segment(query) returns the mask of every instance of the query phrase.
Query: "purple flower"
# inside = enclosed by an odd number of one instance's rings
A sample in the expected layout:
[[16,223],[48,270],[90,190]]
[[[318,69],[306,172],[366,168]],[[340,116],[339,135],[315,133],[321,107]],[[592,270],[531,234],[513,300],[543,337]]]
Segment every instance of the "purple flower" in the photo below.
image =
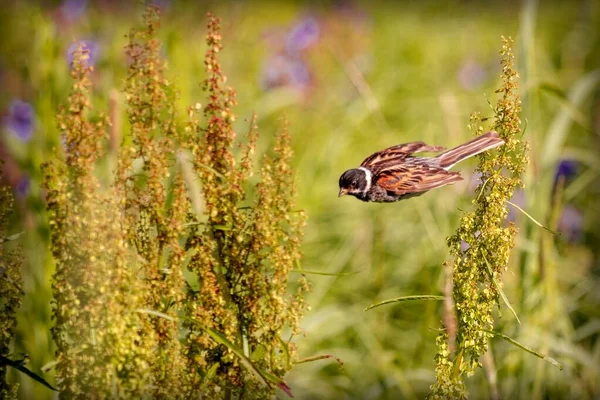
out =
[[458,79],[461,85],[467,90],[473,90],[483,84],[487,78],[487,73],[485,69],[478,63],[472,59],[467,59],[463,64],[460,69],[458,73]]
[[556,169],[553,186],[553,191],[555,190],[559,180],[563,180],[563,185],[567,181],[575,177],[577,173],[578,169],[578,163],[573,160],[562,160],[558,165]]
[[87,0],[64,0],[60,8],[60,12],[64,18],[68,22],[72,22],[78,19],[85,13],[87,8],[88,2]]
[[152,5],[160,9],[162,11],[160,12],[165,12],[169,10],[171,6],[171,0],[152,0]]
[[34,111],[31,105],[18,99],[13,99],[9,106],[8,113],[3,122],[4,128],[11,132],[24,142],[28,142],[32,137],[35,119],[34,115]]
[[558,230],[564,234],[568,242],[575,243],[580,242],[583,236],[583,228],[584,218],[582,213],[578,209],[571,205],[567,205],[563,210],[559,220]]
[[95,65],[99,55],[100,50],[100,46],[96,42],[89,40],[84,40],[72,43],[69,47],[67,51],[67,59],[69,66],[72,66],[74,55],[80,43],[82,46],[82,50],[87,51],[88,56],[87,65],[91,66]]
[[14,189],[16,194],[18,198],[25,198],[29,194],[30,188],[30,179],[27,175],[23,175],[17,183]]
[[290,57],[281,55],[277,55],[270,58],[267,62],[263,70],[263,75],[262,79],[265,89],[270,89],[283,86],[291,86],[300,89],[308,88],[311,82],[311,75],[307,65],[303,60],[298,59],[294,59]]
[[320,28],[316,19],[312,17],[309,17],[294,25],[288,34],[286,40],[286,49],[288,54],[292,56],[298,55],[301,51],[306,49],[312,45],[318,40],[320,32]]

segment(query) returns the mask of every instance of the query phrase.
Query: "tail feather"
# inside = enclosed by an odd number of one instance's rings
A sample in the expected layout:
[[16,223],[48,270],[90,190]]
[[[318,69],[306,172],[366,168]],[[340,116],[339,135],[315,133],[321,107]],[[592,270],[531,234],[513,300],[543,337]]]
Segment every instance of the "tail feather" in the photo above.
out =
[[500,139],[497,132],[493,131],[490,131],[473,139],[472,140],[438,155],[434,159],[438,160],[439,166],[447,170],[449,169],[457,163],[463,160],[502,145],[504,141]]

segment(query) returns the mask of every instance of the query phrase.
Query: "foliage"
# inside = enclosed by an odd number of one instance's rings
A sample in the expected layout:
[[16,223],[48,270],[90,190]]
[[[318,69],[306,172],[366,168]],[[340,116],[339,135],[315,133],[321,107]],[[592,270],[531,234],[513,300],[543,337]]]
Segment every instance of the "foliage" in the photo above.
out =
[[[446,323],[446,330],[439,334],[437,341],[438,348],[436,373],[437,381],[432,387],[431,399],[466,398],[467,394],[463,380],[465,375],[472,375],[481,364],[480,359],[488,349],[489,330],[494,326],[492,311],[495,305],[500,305],[501,287],[500,279],[507,266],[517,231],[513,223],[503,226],[508,213],[508,202],[512,197],[515,189],[522,185],[521,177],[528,161],[526,153],[527,144],[521,141],[521,102],[517,90],[518,75],[514,68],[514,58],[512,50],[512,40],[503,38],[502,59],[502,86],[497,92],[502,94],[494,109],[495,120],[494,128],[506,143],[494,153],[487,152],[479,156],[480,161],[476,171],[481,173],[481,182],[476,191],[477,197],[472,201],[476,208],[461,217],[461,223],[455,234],[448,239],[449,250],[454,257],[452,294],[456,310],[456,322]],[[484,129],[479,122],[481,118],[477,113],[471,117],[471,127],[477,135],[483,133]]]
[[[6,252],[5,247],[11,240],[16,239],[19,235],[9,235],[8,229],[11,216],[14,212],[14,199],[11,188],[1,184],[0,189],[0,311],[0,356],[7,359],[10,354],[10,346],[13,339],[16,325],[16,313],[21,304],[23,295],[21,269],[23,258],[22,250],[18,248]],[[4,399],[17,398],[18,384],[7,382],[7,376],[8,364],[2,361],[0,365],[0,397]],[[4,169],[0,161],[0,173]]]
[[[52,332],[58,348],[56,369],[58,386],[63,396],[77,397],[90,392],[98,396],[183,398],[197,392],[217,397],[263,398],[273,392],[276,386],[257,387],[256,379],[239,366],[250,354],[258,367],[281,387],[287,388],[281,379],[291,367],[296,354],[291,339],[298,331],[298,324],[304,305],[302,298],[303,282],[297,295],[288,295],[288,273],[300,257],[303,217],[294,212],[294,187],[289,133],[286,125],[279,135],[273,158],[264,159],[254,207],[241,208],[239,203],[244,200],[246,179],[250,176],[257,137],[254,121],[238,168],[232,150],[236,134],[232,128],[233,90],[220,87],[225,82],[216,55],[221,48],[219,20],[209,15],[206,64],[209,75],[204,85],[210,100],[205,110],[206,126],[202,125],[190,108],[191,121],[184,130],[177,126],[173,106],[175,93],[164,75],[165,65],[159,53],[157,8],[148,7],[144,16],[145,28],[131,30],[126,53],[131,59],[125,91],[132,137],[118,151],[118,165],[113,183],[106,187],[95,174],[96,164],[101,157],[107,122],[101,115],[94,123],[90,118],[90,80],[89,51],[80,46],[75,53],[72,65],[73,88],[67,106],[62,108],[57,118],[65,138],[64,149],[44,167],[53,254],[57,267],[53,282],[55,327]],[[191,153],[194,173],[200,177],[205,213],[192,214],[181,167],[174,156],[187,150]],[[186,253],[190,256],[186,267],[195,275],[198,287],[183,281],[183,270]],[[180,343],[179,317],[187,331],[185,344]],[[293,333],[287,341],[281,338],[284,327]],[[236,354],[234,348],[243,348],[244,354]],[[229,341],[217,340],[222,334]],[[186,236],[185,227],[192,227]]]

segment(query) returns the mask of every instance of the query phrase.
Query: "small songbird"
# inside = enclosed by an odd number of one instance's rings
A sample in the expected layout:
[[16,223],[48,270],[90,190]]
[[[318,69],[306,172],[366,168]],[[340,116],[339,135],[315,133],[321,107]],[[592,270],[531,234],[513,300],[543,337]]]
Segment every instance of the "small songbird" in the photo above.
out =
[[457,147],[442,153],[434,157],[414,157],[413,153],[424,152],[438,152],[446,149],[440,146],[430,146],[420,141],[400,144],[375,153],[364,160],[359,168],[347,170],[339,179],[339,196],[350,195],[367,202],[393,202],[421,195],[431,189],[454,183],[463,179],[460,173],[447,171],[453,166],[463,160],[504,144],[495,131],[489,131]]

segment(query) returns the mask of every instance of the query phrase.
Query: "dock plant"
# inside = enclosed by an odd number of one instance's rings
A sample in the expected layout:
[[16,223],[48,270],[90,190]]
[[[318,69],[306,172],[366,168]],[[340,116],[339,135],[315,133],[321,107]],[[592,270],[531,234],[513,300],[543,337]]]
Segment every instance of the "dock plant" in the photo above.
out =
[[[249,122],[249,134],[240,141],[234,129],[235,91],[227,85],[218,57],[223,47],[219,19],[209,14],[205,61],[206,77],[201,85],[208,98],[204,108],[199,102],[188,108],[187,121],[176,111],[177,90],[169,80],[158,37],[160,23],[158,8],[147,7],[143,26],[131,30],[125,52],[130,63],[123,93],[129,129],[119,138],[120,126],[110,126],[114,120],[94,112],[88,49],[78,46],[71,65],[72,89],[66,105],[60,109],[56,120],[64,138],[53,159],[44,165],[46,199],[50,221],[53,259],[56,265],[53,286],[54,339],[57,346],[56,375],[59,392],[66,398],[94,397],[153,398],[266,398],[274,395],[276,387],[292,394],[283,379],[296,360],[294,338],[299,332],[299,321],[306,306],[302,294],[309,287],[302,276],[292,282],[290,274],[299,261],[305,215],[294,207],[295,187],[288,125],[283,121],[274,146],[260,162],[258,184],[248,182],[254,171],[258,132],[255,116]],[[99,162],[109,156],[107,148],[117,156],[116,164]],[[109,174],[98,172],[105,165],[117,165]]]
[[493,110],[492,126],[484,126],[485,122],[479,113],[472,114],[469,127],[476,136],[491,128],[496,130],[505,143],[500,149],[480,155],[476,173],[481,174],[480,183],[475,192],[472,210],[465,213],[460,220],[460,225],[454,234],[447,239],[452,259],[446,263],[452,269],[452,297],[454,308],[449,311],[453,316],[444,318],[445,326],[436,340],[438,349],[436,357],[436,381],[431,388],[430,399],[458,399],[467,397],[465,378],[474,374],[482,364],[481,359],[487,351],[490,338],[501,335],[493,332],[494,324],[493,311],[495,307],[507,307],[516,315],[502,289],[502,274],[506,271],[517,232],[516,226],[507,220],[509,203],[515,190],[523,185],[521,177],[528,162],[528,143],[524,141],[520,116],[521,102],[518,92],[518,74],[515,69],[512,48],[512,38],[504,38],[500,53],[502,57],[501,87],[495,92],[500,96]]

